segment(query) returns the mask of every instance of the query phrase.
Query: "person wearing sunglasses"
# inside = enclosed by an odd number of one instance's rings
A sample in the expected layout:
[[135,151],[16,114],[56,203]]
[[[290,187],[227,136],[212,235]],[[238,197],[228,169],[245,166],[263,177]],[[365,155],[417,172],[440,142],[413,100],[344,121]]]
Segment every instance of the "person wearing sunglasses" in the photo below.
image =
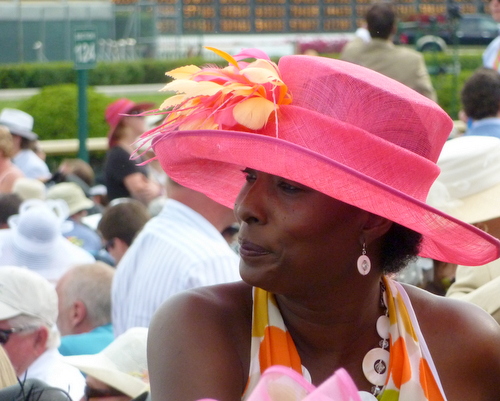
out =
[[50,282],[34,271],[25,268],[13,266],[5,266],[0,268],[0,343],[6,352],[14,368],[16,375],[20,380],[31,379],[38,379],[53,387],[61,389],[69,393],[73,401],[81,398],[84,392],[85,380],[79,370],[65,363],[57,348],[60,341],[60,336],[56,326],[58,311],[58,303],[56,290]]

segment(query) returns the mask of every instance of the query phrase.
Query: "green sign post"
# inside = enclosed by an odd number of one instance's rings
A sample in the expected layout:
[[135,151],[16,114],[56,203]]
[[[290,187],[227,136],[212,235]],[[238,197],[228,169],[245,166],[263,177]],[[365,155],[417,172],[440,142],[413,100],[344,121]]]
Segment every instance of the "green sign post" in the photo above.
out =
[[88,135],[88,119],[87,96],[88,74],[88,69],[94,68],[96,64],[96,29],[82,29],[74,31],[74,58],[75,62],[74,67],[77,71],[78,79],[78,126],[79,148],[78,157],[88,163],[88,152],[86,144]]

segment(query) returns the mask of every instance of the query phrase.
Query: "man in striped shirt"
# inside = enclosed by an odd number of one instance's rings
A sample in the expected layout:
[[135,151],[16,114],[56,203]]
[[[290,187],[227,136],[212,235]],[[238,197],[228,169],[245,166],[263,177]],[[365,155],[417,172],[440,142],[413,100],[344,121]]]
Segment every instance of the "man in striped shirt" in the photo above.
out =
[[153,314],[166,299],[179,292],[196,287],[240,280],[239,269],[239,258],[220,233],[236,221],[232,210],[213,201],[204,195],[168,180],[167,187],[168,198],[161,212],[146,224],[118,264],[112,287],[112,314],[114,333],[116,337],[132,327],[148,327]]

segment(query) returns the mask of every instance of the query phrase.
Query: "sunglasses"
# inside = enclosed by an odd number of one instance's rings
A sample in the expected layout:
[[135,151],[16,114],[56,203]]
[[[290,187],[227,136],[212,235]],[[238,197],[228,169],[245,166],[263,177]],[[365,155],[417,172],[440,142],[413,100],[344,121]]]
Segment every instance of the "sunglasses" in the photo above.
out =
[[129,115],[136,115],[140,114],[144,112],[144,110],[134,110],[127,113]]
[[101,390],[89,387],[90,386],[85,386],[84,392],[85,396],[85,398],[87,401],[92,398],[99,398],[119,396],[125,396],[125,394],[115,389],[111,388],[105,390]]
[[11,334],[20,332],[26,329],[24,328],[12,328],[8,329],[0,329],[0,344],[4,344],[3,345],[7,343],[9,339]]

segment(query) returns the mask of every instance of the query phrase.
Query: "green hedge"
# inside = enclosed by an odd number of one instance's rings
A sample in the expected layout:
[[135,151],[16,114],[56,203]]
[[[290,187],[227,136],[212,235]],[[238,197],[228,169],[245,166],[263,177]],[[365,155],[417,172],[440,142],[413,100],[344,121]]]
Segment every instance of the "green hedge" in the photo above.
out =
[[[202,58],[193,58],[189,59],[167,60],[156,60],[148,59],[124,62],[102,62],[88,72],[88,79],[89,85],[116,85],[139,84],[166,82],[165,72],[178,67],[189,64],[199,65],[205,63]],[[38,63],[7,65],[0,65],[0,88],[4,89],[27,88],[38,88],[53,85],[77,83],[77,75],[71,62],[64,63]]]
[[[481,63],[481,55],[471,55],[467,54],[458,56],[452,53],[423,53],[434,85],[438,94],[438,102],[453,118],[457,118],[460,107],[460,91],[465,81]],[[148,59],[125,62],[100,63],[93,69],[89,70],[88,80],[89,86],[106,85],[119,85],[169,82],[164,72],[184,65],[191,64],[200,65],[207,62],[200,58],[174,60],[158,60]],[[0,87],[4,89],[13,88],[41,88],[64,84],[76,84],[77,76],[72,63],[35,63],[33,64],[8,65],[0,66]],[[29,112],[38,110],[33,103],[38,102],[42,104],[54,104],[58,96],[45,91],[38,99],[21,106]],[[48,125],[43,124],[41,132],[44,137],[45,129],[57,138],[65,136],[61,127],[47,128],[52,125],[47,121]],[[461,71],[456,76],[454,67],[458,62]],[[98,130],[90,129],[91,135],[95,132],[102,132],[102,127]],[[95,110],[96,114],[102,117],[102,110]],[[44,118],[37,115],[34,121],[39,121]],[[95,104],[104,104],[103,99]],[[338,54],[332,54],[331,57],[338,57]],[[49,96],[48,100],[43,99],[45,95]],[[221,61],[220,65],[225,65],[225,61]],[[76,96],[75,90],[71,96]],[[70,118],[75,118],[73,113]]]
[[[47,139],[66,139],[78,137],[78,114],[77,110],[78,98],[78,87],[74,84],[65,84],[61,85],[46,86],[37,94],[22,102],[18,108],[30,114],[34,117],[34,130],[42,140]],[[104,111],[106,107],[113,99],[105,95],[95,92],[93,88],[87,88],[88,112],[88,137],[105,137],[109,128],[104,118]]]

